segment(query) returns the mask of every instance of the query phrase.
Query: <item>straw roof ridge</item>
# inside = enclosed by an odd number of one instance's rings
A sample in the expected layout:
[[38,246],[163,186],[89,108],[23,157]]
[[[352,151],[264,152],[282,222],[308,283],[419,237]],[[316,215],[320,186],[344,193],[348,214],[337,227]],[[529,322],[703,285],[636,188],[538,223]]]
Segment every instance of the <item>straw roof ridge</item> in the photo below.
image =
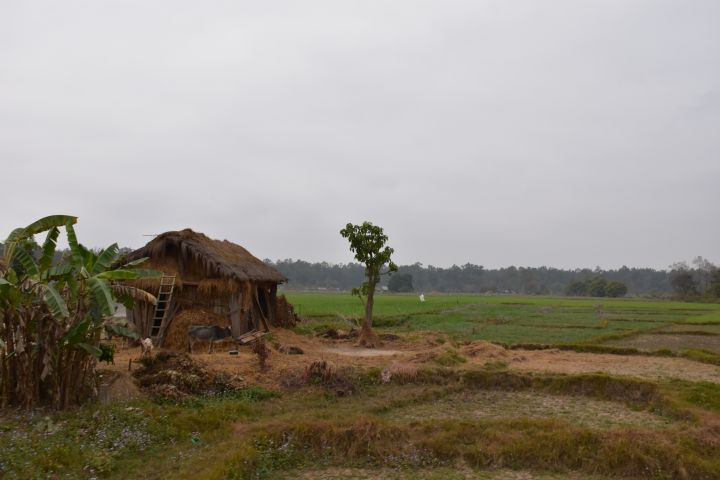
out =
[[218,240],[212,239],[201,233],[188,228],[180,231],[171,231],[160,234],[143,247],[129,254],[124,260],[129,261],[145,257],[156,258],[165,256],[169,247],[175,246],[184,259],[191,259],[202,264],[210,277],[226,277],[233,278],[239,281],[265,281],[281,283],[286,282],[287,278],[275,269],[267,265],[241,246],[226,240]]

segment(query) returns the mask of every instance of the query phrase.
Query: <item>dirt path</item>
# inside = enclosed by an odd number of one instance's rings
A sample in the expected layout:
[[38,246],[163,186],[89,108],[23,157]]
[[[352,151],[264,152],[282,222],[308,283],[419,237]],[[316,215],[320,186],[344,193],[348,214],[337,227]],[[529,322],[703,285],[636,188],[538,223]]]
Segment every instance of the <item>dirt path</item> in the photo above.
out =
[[353,347],[337,347],[333,348],[326,348],[321,350],[321,352],[333,355],[338,355],[354,357],[383,357],[401,355],[403,352],[399,350],[377,349],[369,349]]

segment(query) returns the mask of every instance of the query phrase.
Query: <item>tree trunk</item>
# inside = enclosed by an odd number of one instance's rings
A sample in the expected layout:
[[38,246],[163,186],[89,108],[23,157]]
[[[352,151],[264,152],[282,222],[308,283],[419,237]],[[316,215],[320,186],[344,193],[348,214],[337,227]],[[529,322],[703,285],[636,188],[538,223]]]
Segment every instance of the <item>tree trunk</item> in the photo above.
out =
[[365,304],[365,314],[358,340],[357,346],[368,348],[374,348],[382,346],[380,340],[376,333],[372,329],[372,314],[374,303],[374,294],[377,281],[374,276],[369,276],[368,281],[368,292]]

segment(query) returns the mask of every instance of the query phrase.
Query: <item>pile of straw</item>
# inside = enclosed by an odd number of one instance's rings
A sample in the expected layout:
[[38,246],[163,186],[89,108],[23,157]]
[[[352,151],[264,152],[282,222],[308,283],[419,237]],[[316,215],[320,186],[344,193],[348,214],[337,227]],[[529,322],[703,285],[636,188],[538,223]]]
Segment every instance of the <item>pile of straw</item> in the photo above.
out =
[[293,306],[289,303],[284,295],[277,296],[276,311],[276,315],[273,324],[275,326],[289,328],[295,326],[299,320],[298,316],[295,312]]

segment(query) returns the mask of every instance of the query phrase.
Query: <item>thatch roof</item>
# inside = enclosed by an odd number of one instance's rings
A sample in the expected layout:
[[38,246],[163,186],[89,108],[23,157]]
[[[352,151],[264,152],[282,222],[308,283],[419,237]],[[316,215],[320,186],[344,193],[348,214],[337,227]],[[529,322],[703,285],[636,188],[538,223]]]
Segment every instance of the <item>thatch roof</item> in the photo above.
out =
[[212,239],[201,233],[188,229],[178,231],[171,231],[159,235],[143,247],[129,254],[124,260],[129,261],[145,257],[150,257],[150,264],[155,259],[165,258],[167,252],[172,249],[185,260],[195,261],[204,267],[208,277],[232,279],[242,282],[253,281],[282,283],[287,281],[286,277],[254,256],[241,246],[226,240],[221,241]]

